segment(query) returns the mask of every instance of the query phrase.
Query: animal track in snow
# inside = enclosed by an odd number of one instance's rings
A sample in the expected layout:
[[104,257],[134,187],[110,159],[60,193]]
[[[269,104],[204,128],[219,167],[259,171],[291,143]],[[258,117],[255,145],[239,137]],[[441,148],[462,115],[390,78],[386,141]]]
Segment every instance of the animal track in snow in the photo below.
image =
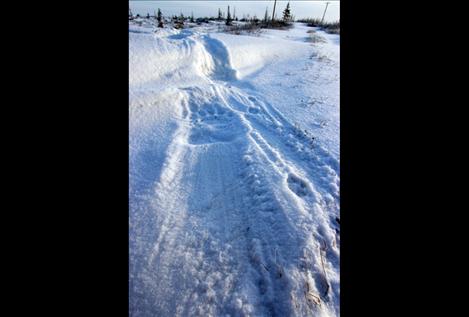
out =
[[190,115],[191,127],[188,139],[189,144],[195,145],[208,144],[222,142],[230,142],[234,140],[243,133],[244,129],[238,117],[236,117],[230,109],[228,109],[216,99],[203,102],[195,99],[191,102],[189,107],[191,111]]
[[288,186],[294,193],[300,197],[303,197],[309,194],[309,191],[308,186],[305,181],[298,177],[292,174],[289,174],[287,180]]

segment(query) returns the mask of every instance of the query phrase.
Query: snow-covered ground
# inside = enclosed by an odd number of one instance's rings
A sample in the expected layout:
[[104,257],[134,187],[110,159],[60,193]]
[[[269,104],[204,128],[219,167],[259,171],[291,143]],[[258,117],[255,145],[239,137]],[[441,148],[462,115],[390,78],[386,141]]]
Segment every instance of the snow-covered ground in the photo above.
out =
[[339,36],[316,31],[326,42],[312,43],[308,41],[310,28],[298,23],[292,30],[267,30],[259,36],[235,35],[220,32],[216,25],[177,30],[169,28],[157,29],[150,25],[129,24],[129,89],[130,247],[130,316],[339,316],[339,279],[340,232],[339,199]]

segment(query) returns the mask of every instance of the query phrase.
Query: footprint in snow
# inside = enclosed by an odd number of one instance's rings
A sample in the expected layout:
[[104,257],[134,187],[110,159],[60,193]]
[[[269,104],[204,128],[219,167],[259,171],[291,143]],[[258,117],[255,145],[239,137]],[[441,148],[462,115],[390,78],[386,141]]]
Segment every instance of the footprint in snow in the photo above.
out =
[[191,116],[191,121],[195,124],[192,128],[189,135],[189,143],[195,145],[208,144],[222,142],[229,142],[234,140],[242,130],[232,113],[223,108],[223,106],[217,103],[209,102],[211,103],[199,104],[193,104],[189,106],[192,111]]
[[293,191],[297,196],[302,197],[308,195],[309,191],[308,186],[304,180],[293,174],[289,174],[287,180],[288,185],[289,189]]

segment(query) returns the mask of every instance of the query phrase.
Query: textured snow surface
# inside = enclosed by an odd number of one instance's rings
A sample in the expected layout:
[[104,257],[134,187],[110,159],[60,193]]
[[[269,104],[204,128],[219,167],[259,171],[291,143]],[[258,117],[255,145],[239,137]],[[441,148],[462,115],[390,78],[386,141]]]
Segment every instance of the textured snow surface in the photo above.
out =
[[300,24],[287,31],[266,31],[259,36],[235,35],[217,32],[218,27],[197,27],[180,31],[168,28],[156,30],[151,24],[138,26],[131,23],[129,27],[129,92],[130,246],[130,316],[339,316],[339,279],[340,232],[339,207],[339,36],[316,32],[326,39],[324,43],[307,42],[309,28]]

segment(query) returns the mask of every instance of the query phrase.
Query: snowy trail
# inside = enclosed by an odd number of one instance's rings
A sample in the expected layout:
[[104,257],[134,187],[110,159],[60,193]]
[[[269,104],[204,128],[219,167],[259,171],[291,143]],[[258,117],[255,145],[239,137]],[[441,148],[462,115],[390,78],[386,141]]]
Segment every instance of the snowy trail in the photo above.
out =
[[[295,316],[338,315],[338,291],[339,257],[337,225],[332,222],[338,215],[338,198],[339,172],[338,161],[291,122],[276,108],[256,92],[248,82],[243,80],[231,62],[230,49],[224,42],[207,34],[185,31],[167,36],[171,47],[185,63],[176,62],[179,66],[165,65],[172,73],[166,77],[177,89],[164,90],[157,80],[142,82],[139,87],[152,87],[149,92],[135,89],[137,96],[133,98],[140,102],[146,98],[164,99],[171,109],[155,118],[149,119],[156,107],[131,112],[131,120],[136,122],[130,132],[131,168],[130,209],[130,311],[133,316]],[[170,137],[156,145],[151,140],[169,133]],[[170,122],[163,128],[162,122]]]

